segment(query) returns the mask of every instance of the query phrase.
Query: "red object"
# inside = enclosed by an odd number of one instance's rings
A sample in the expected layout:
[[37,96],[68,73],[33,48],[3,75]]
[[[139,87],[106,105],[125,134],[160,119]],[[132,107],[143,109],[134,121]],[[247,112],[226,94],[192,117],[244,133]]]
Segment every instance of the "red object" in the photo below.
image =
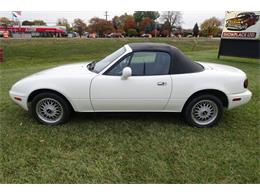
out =
[[231,101],[240,101],[242,99],[240,98],[235,98]]
[[4,62],[3,61],[4,56],[3,58],[4,53],[3,55],[3,50],[4,49],[0,48],[0,62]]

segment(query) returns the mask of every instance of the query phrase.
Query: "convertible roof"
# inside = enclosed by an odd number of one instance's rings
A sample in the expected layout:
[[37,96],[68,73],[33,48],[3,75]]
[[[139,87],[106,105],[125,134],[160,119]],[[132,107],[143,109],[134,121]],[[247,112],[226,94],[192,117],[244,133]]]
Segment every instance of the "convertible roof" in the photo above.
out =
[[167,44],[159,43],[132,43],[128,44],[134,52],[135,51],[156,51],[160,50],[161,51],[172,52],[172,50],[176,50],[177,48],[173,46]]
[[188,73],[199,72],[203,70],[203,67],[199,64],[195,62],[194,62],[187,57],[177,48],[171,45],[162,43],[129,43],[130,48],[135,52],[142,51],[155,51],[168,52],[172,57],[172,68],[171,72],[175,74]]

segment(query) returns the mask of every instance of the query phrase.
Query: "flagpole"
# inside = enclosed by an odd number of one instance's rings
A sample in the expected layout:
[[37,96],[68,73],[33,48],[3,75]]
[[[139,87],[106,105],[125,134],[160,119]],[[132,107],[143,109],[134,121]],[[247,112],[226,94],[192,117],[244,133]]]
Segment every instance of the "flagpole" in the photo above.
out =
[[[18,18],[18,14],[20,17],[21,13],[22,12],[15,11],[15,13],[14,15],[14,11],[12,11],[13,21],[15,21],[15,23],[18,23],[19,28],[19,32],[21,29],[21,24],[19,19]],[[22,32],[20,32],[20,37],[21,39],[22,37]]]

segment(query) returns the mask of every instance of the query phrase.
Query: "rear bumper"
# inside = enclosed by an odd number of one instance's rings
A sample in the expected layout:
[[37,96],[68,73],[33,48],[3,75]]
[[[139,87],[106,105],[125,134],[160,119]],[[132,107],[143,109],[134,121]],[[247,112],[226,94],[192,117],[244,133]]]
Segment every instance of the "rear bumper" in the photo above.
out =
[[[28,97],[24,94],[19,93],[11,91],[9,91],[9,94],[12,100],[19,105],[24,109],[28,111],[27,99]],[[20,100],[19,100],[15,98],[20,98]]]
[[[252,96],[252,95],[251,91],[247,90],[245,92],[237,94],[232,94],[228,95],[228,103],[229,101],[228,109],[230,109],[240,106],[249,102]],[[238,100],[239,99],[241,100]]]

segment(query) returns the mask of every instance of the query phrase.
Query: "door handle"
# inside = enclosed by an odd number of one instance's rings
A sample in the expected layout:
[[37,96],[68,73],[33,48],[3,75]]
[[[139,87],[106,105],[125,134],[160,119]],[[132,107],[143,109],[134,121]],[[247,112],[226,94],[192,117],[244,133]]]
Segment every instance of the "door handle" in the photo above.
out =
[[168,83],[166,82],[157,82],[157,85],[160,86],[164,86]]

